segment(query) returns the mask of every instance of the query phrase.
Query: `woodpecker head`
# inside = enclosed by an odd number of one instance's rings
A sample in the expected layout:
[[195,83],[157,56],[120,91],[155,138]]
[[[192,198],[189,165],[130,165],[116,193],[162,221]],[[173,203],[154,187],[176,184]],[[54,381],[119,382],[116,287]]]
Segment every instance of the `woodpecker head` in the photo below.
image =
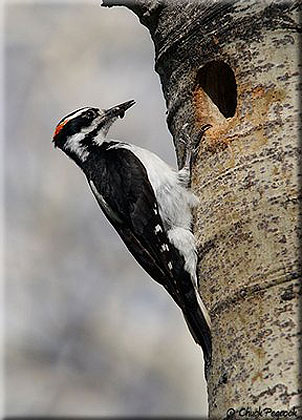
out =
[[102,144],[104,141],[111,125],[116,121],[118,117],[123,118],[126,110],[136,103],[133,99],[108,109],[101,109],[90,107],[81,108],[69,114],[60,121],[56,127],[53,138],[54,146],[60,148],[68,155],[74,159],[82,161],[85,161],[89,154],[91,147]]

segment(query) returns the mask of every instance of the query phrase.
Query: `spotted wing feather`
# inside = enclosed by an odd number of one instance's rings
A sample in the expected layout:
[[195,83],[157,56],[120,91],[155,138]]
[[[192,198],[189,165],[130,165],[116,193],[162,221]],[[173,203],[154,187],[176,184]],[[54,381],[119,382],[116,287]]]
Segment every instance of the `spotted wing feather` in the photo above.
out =
[[[158,282],[166,288],[178,305],[184,307],[183,295],[177,286],[175,279],[175,265],[179,265],[179,255],[169,240],[163,226],[156,203],[154,192],[151,186],[145,169],[137,157],[130,150],[113,148],[106,150],[106,153],[99,156],[99,160],[93,164],[98,168],[87,172],[88,181],[95,196],[100,206],[121,237],[132,254],[142,267]],[[117,196],[114,191],[120,191]]]

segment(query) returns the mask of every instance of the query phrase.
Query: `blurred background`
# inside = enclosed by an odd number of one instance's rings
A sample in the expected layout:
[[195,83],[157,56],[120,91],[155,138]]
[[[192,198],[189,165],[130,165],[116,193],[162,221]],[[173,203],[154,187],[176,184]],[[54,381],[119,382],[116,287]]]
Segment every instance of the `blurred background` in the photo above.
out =
[[138,102],[111,131],[111,137],[131,142],[154,151],[175,167],[173,143],[165,122],[165,106],[158,77],[154,70],[154,51],[148,32],[131,12],[123,8],[102,9],[98,1],[58,2],[44,1],[7,1],[4,6],[5,88],[5,223],[6,233],[5,274],[5,415],[60,415],[131,416],[138,415],[202,416],[206,414],[206,389],[203,379],[203,362],[200,350],[191,338],[180,312],[166,292],[139,267],[98,208],[79,169],[58,150],[54,150],[51,140],[56,123],[68,113],[83,106],[108,107],[133,98]]

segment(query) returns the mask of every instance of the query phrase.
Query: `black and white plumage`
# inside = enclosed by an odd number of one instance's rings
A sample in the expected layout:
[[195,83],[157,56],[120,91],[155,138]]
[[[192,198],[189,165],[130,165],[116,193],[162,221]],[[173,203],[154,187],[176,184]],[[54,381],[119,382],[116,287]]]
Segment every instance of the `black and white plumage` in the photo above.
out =
[[134,257],[153,279],[163,286],[181,309],[194,339],[203,349],[206,363],[209,364],[211,356],[210,322],[208,314],[197,293],[197,279],[196,274],[197,256],[194,237],[191,228],[192,221],[191,210],[198,201],[189,188],[192,148],[188,147],[184,165],[180,171],[174,170],[153,153],[132,144],[107,139],[108,130],[118,117],[123,117],[126,110],[133,105],[135,101],[129,101],[107,110],[87,107],[79,109],[68,115],[57,125],[53,139],[55,146],[63,150],[82,170],[99,205]]

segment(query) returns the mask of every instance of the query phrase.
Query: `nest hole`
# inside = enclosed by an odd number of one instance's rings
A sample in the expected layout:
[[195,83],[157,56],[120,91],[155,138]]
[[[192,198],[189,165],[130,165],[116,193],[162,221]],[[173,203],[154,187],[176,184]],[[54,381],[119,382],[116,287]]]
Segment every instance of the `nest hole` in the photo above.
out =
[[204,91],[218,108],[225,118],[229,118],[235,115],[237,104],[237,87],[235,75],[230,66],[224,62],[220,61],[210,61],[201,68],[199,70],[197,74],[197,86]]

